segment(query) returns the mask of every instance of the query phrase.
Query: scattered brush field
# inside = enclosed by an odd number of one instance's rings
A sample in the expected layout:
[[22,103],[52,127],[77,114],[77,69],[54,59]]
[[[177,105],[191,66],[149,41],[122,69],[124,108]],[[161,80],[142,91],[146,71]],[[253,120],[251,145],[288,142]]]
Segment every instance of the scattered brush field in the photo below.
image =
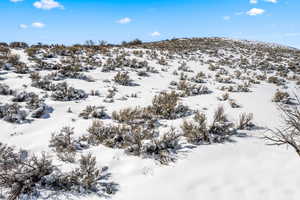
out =
[[0,42],[0,199],[66,199],[75,200],[79,199],[146,200],[161,199],[184,200],[212,200],[217,199],[248,200],[291,200],[300,198],[300,191],[298,187],[300,183],[300,113],[299,109],[300,83],[300,50],[282,46],[248,41],[240,41],[221,38],[193,38],[189,39],[177,39],[148,43],[142,43],[138,40],[120,45],[76,45],[72,46],[52,45],[29,45],[19,42],[8,44]]

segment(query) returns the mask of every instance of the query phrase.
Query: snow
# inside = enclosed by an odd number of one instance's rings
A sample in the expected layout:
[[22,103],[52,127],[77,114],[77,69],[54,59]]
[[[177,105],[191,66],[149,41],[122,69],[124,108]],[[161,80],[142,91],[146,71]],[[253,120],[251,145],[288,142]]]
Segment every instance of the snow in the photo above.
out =
[[[250,131],[240,131],[240,137],[232,137],[233,141],[222,144],[204,145],[193,148],[186,147],[179,152],[177,161],[168,166],[164,166],[151,159],[143,159],[139,157],[126,155],[123,150],[108,148],[103,146],[93,147],[81,153],[91,152],[96,155],[99,166],[108,166],[112,175],[110,179],[119,185],[119,190],[109,198],[113,200],[164,200],[168,199],[177,200],[187,199],[192,200],[242,200],[295,200],[300,198],[300,191],[298,187],[300,183],[300,175],[299,171],[300,159],[291,148],[273,146],[269,146],[262,137],[266,133],[266,129],[259,129]],[[136,74],[131,72],[130,76],[138,86],[130,87],[118,86],[117,99],[126,95],[137,93],[139,98],[130,98],[126,101],[117,100],[113,103],[104,103],[103,101],[113,83],[104,83],[103,80],[113,78],[115,72],[103,73],[100,68],[84,74],[94,77],[95,82],[87,82],[83,80],[67,79],[68,84],[76,88],[89,92],[93,89],[99,90],[100,97],[91,96],[85,100],[66,102],[59,102],[48,99],[45,103],[54,109],[49,118],[35,120],[31,123],[19,124],[11,124],[0,120],[0,126],[1,130],[0,141],[21,148],[27,149],[35,153],[45,151],[53,155],[54,154],[48,146],[51,134],[58,131],[65,126],[75,127],[75,136],[80,136],[86,133],[86,129],[91,125],[92,121],[79,118],[78,113],[88,105],[105,106],[109,115],[114,111],[123,108],[149,105],[154,95],[163,90],[168,90],[170,81],[179,79],[171,74],[179,65],[173,61],[168,72],[160,71],[161,66],[149,60],[150,65],[159,70],[159,74],[153,74],[149,77],[139,78]],[[193,109],[201,110],[207,114],[210,121],[214,111],[219,105],[223,104],[230,120],[237,122],[239,114],[245,112],[254,114],[254,123],[261,128],[275,128],[281,124],[280,115],[275,104],[271,100],[277,88],[273,85],[265,82],[251,87],[252,93],[230,93],[231,97],[235,99],[243,107],[238,109],[231,108],[227,102],[221,102],[216,99],[223,93],[217,90],[218,84],[210,81],[206,84],[213,93],[205,95],[183,98],[182,103]],[[23,89],[23,84],[31,85],[28,75],[20,76],[9,71],[7,75],[0,75],[7,78],[2,82],[14,89]],[[209,73],[207,65],[202,65],[194,60],[187,64],[195,73],[201,71]],[[79,199],[96,200],[105,198],[93,195],[79,196],[74,195],[71,199]],[[22,50],[14,50],[13,53],[18,54],[23,62],[29,63],[27,56]],[[183,119],[164,122],[170,126],[179,128]],[[41,93],[39,89],[29,87],[25,90]],[[292,83],[291,92],[299,92]],[[69,106],[74,113],[66,113]],[[7,98],[0,96],[2,104]],[[105,123],[112,122],[108,118]]]

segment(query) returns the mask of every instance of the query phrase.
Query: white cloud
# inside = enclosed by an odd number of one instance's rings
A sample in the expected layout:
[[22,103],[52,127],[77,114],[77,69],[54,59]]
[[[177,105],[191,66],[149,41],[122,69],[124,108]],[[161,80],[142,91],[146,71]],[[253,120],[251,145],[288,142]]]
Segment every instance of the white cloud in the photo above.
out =
[[63,9],[64,7],[58,2],[54,0],[42,0],[38,1],[37,0],[34,4],[33,2],[33,6],[39,9],[48,10],[50,10],[54,8],[58,8]]
[[249,10],[249,12],[248,10],[246,14],[250,16],[254,16],[263,14],[265,11],[265,10],[257,8],[253,8]]
[[250,0],[250,3],[253,4],[257,4],[258,2],[258,0]]
[[26,24],[21,24],[20,23],[19,28],[24,29],[28,28],[28,25]]
[[127,24],[131,22],[132,20],[130,19],[132,18],[127,17],[123,18],[117,21],[117,23],[122,24]]
[[229,16],[224,16],[223,19],[227,21],[231,19],[231,17]]
[[42,28],[45,27],[45,24],[40,22],[34,22],[33,24],[32,22],[32,27],[38,28]]
[[17,3],[18,2],[22,2],[24,0],[10,0],[10,2]]
[[267,2],[273,3],[277,3],[279,1],[277,0],[264,0]]
[[161,35],[161,33],[156,31],[152,33],[151,34],[152,37],[157,37]]

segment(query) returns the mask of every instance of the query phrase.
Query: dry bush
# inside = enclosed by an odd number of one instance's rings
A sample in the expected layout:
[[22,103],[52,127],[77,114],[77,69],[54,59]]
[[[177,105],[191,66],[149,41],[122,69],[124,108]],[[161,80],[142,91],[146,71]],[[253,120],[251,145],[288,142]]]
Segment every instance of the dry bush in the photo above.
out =
[[59,159],[65,162],[71,162],[71,163],[75,162],[76,151],[79,150],[86,148],[86,145],[85,145],[81,143],[77,140],[73,138],[74,130],[74,128],[68,127],[63,127],[58,134],[53,133],[51,138],[49,142],[49,147],[53,148],[55,152],[56,152]]
[[246,129],[250,129],[254,127],[254,124],[252,122],[253,118],[253,114],[251,113],[242,113],[239,118],[239,123],[238,121],[237,129],[243,130]]
[[96,145],[102,144],[111,147],[121,148],[125,146],[126,146],[125,142],[126,133],[128,133],[130,127],[126,126],[119,126],[121,125],[113,126],[115,125],[105,126],[102,121],[96,120],[92,122],[92,126],[88,128],[88,134],[86,140],[87,140],[89,144]]
[[183,93],[179,95],[181,96],[194,96],[198,95],[209,94],[210,92],[208,88],[204,85],[198,84],[189,84],[187,81],[183,80],[184,81],[179,81],[178,85],[176,82],[177,88],[177,89],[183,91]]
[[25,151],[17,151],[13,148],[7,146],[1,143],[0,144],[0,188],[3,188],[7,190],[7,199],[11,200],[22,199],[22,197],[29,197],[37,194],[37,188],[41,185],[42,179],[49,175],[53,172],[54,168],[52,164],[50,159],[44,154],[40,157],[34,155],[30,155]]
[[20,105],[16,103],[12,103],[14,104],[10,104],[0,105],[0,120],[1,118],[4,120],[11,123],[22,123],[26,121],[27,113],[25,110],[22,110]]
[[290,104],[291,103],[290,100],[290,95],[286,92],[282,92],[284,91],[277,90],[273,97],[272,101],[278,103]]
[[132,84],[132,80],[130,78],[128,74],[128,72],[118,72],[114,77],[114,81],[119,84],[125,86],[130,86]]
[[241,106],[237,103],[236,102],[234,99],[229,99],[229,103],[232,108],[240,108]]
[[134,124],[128,125],[105,125],[99,121],[94,121],[92,125],[88,130],[88,135],[83,138],[91,144],[96,145],[102,144],[111,148],[119,148],[124,149],[126,153],[137,156],[151,157],[158,160],[162,163],[166,164],[167,162],[172,160],[170,155],[172,151],[179,147],[178,140],[179,135],[175,134],[174,129],[160,138],[155,138],[155,132],[151,129],[147,129],[142,126]]
[[[175,129],[171,128],[167,133],[163,134],[163,136],[159,138],[155,138],[151,140],[147,140],[142,142],[140,147],[137,152],[142,156],[145,157],[149,157],[153,158],[161,163],[166,165],[170,162],[171,162],[175,161],[176,157],[175,156],[177,150],[181,147],[179,143],[179,139],[180,135],[175,133]],[[131,153],[134,152],[134,147],[136,146],[130,146],[126,151]]]
[[162,57],[158,60],[158,64],[166,66],[167,64],[168,66],[168,64],[167,60],[163,57]]
[[73,184],[77,187],[79,191],[83,188],[85,189],[83,190],[88,190],[96,192],[98,191],[99,183],[100,178],[101,180],[101,170],[96,167],[96,157],[93,157],[92,154],[85,155],[87,156],[82,155],[79,161],[80,165],[80,167],[72,171],[71,174]]
[[206,118],[205,114],[197,112],[195,116],[194,117],[194,122],[192,122],[184,121],[183,126],[182,124],[181,128],[183,132],[183,136],[186,137],[187,141],[194,144],[206,143],[210,143],[211,141],[207,127]]
[[279,105],[279,110],[280,110],[282,114],[282,118],[284,121],[284,125],[282,128],[278,128],[270,131],[270,135],[266,136],[265,137],[266,140],[270,142],[270,145],[287,145],[293,148],[300,157],[300,111],[299,109],[300,101],[298,97],[296,97],[298,105],[294,106]]
[[223,93],[220,98],[219,96],[218,99],[218,100],[223,101],[227,101],[229,98],[229,93],[225,92],[227,93]]
[[37,95],[33,92],[28,93],[25,91],[20,91],[22,92],[15,93],[13,98],[12,99],[13,102],[26,102],[30,100],[38,97],[38,95]]
[[11,95],[15,94],[15,91],[11,89],[10,88],[8,85],[0,83],[0,95]]
[[153,131],[151,130],[146,129],[140,126],[132,125],[133,126],[125,125],[109,125],[105,126],[101,121],[94,121],[92,125],[88,130],[88,135],[86,139],[89,143],[95,145],[102,144],[109,147],[114,148],[126,148],[131,145],[135,144],[137,141],[137,137],[138,135],[140,140],[143,140],[147,138],[151,138],[153,134]]
[[105,113],[105,109],[104,107],[90,106],[86,106],[86,107],[79,115],[79,117],[81,117],[85,119],[89,119],[93,118],[102,119],[106,118],[109,116]]
[[152,101],[152,105],[148,108],[153,114],[158,116],[164,119],[174,119],[189,115],[189,108],[178,103],[179,98],[177,93],[176,95],[176,92],[172,91],[171,93],[163,92],[158,95],[156,95]]
[[273,76],[272,76],[268,78],[268,82],[271,83],[278,85],[284,85],[285,81],[284,79],[281,79],[277,77]]
[[200,72],[195,75],[197,76],[192,77],[191,80],[192,82],[199,83],[205,83],[204,78],[205,80],[206,76],[205,73],[201,72]]
[[61,101],[70,101],[83,99],[88,97],[88,93],[87,95],[83,90],[72,88],[74,87],[67,86],[69,85],[65,82],[61,83],[59,83],[53,86],[52,90],[54,91],[51,96],[54,99],[52,100]]
[[150,123],[150,122],[154,123],[156,120],[148,109],[144,108],[137,107],[133,108],[126,108],[119,111],[114,111],[112,114],[112,118],[117,121],[121,123],[132,124],[139,124]]
[[55,151],[60,153],[61,152],[72,152],[76,151],[76,147],[74,138],[72,138],[72,136],[74,133],[74,128],[68,127],[63,127],[58,134],[53,133],[50,141],[49,142],[49,147],[54,148]]
[[214,142],[222,142],[228,138],[228,137],[234,133],[234,130],[232,129],[233,125],[233,123],[228,120],[226,115],[222,106],[221,106],[219,107],[218,107],[214,114],[213,121],[210,127],[209,128],[209,132],[214,136],[213,139]]

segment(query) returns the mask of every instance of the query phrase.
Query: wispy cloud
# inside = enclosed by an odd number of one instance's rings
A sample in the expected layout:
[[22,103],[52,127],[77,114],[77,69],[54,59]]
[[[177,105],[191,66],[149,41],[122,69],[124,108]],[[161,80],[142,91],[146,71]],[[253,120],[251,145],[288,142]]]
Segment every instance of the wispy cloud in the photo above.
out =
[[228,21],[229,20],[232,18],[229,16],[224,16],[223,19],[224,20]]
[[157,37],[161,36],[161,33],[156,31],[152,33],[151,34],[152,37]]
[[277,3],[279,1],[277,0],[264,0],[267,2],[273,3]]
[[253,4],[257,4],[258,2],[258,0],[250,0],[250,3]]
[[10,2],[17,3],[18,2],[22,2],[24,0],[10,0]]
[[264,11],[266,10],[257,8],[253,8],[246,12],[247,15],[252,16],[260,15],[266,12]]
[[37,1],[33,3],[33,6],[39,9],[48,10],[55,9],[53,8],[58,8],[62,9],[64,8],[63,5],[62,5],[58,2],[54,0],[39,0],[41,1]]
[[131,22],[133,20],[131,18],[127,17],[120,19],[117,21],[117,23],[122,24],[127,24]]
[[23,29],[27,29],[28,27],[28,25],[26,24],[21,24],[20,23],[19,28]]
[[34,22],[33,24],[32,22],[32,27],[37,28],[44,28],[45,26],[45,24],[41,22]]

